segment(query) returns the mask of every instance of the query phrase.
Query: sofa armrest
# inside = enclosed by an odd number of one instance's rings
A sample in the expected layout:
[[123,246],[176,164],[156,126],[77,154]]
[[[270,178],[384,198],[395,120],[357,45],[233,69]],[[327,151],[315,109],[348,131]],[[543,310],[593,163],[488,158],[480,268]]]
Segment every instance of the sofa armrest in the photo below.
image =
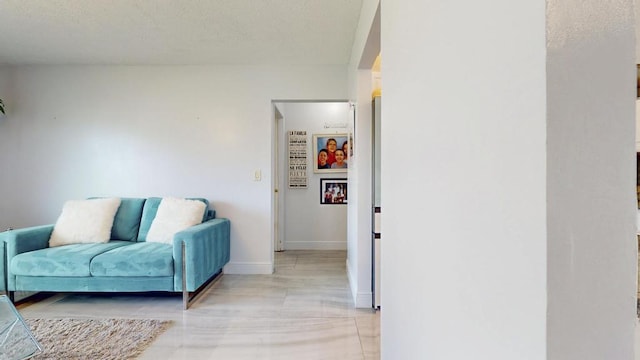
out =
[[10,262],[13,257],[19,254],[48,247],[48,241],[55,225],[51,224],[8,231],[0,233],[0,245],[2,245],[4,252],[3,256],[0,260],[4,272],[3,283],[6,279],[4,286],[6,291],[11,291],[15,285],[15,278],[10,271]]
[[186,282],[188,291],[195,291],[210,278],[220,271],[230,258],[230,220],[222,218],[216,218],[191,227],[175,234],[173,241],[174,273],[174,291],[182,291],[182,244],[185,244],[186,273],[187,271]]
[[0,233],[0,242],[4,242],[6,245],[6,257],[9,259],[18,254],[30,251],[41,249],[48,247],[48,242],[55,225],[51,224],[8,231],[6,232]]

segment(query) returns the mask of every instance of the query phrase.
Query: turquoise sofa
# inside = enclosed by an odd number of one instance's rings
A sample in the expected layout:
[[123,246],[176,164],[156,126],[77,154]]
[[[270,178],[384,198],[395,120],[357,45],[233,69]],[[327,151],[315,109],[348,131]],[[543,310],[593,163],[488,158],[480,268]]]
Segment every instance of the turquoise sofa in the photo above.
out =
[[74,244],[48,248],[48,241],[55,225],[47,225],[7,231],[0,234],[0,260],[4,263],[0,272],[4,280],[3,289],[13,299],[15,291],[44,292],[148,292],[152,291],[181,292],[185,310],[198,293],[222,273],[223,266],[230,260],[230,223],[228,219],[216,218],[214,210],[208,209],[209,203],[206,199],[201,199],[207,206],[202,223],[175,234],[172,244],[146,242],[146,238],[162,198],[122,198],[111,229],[111,240],[106,243]]

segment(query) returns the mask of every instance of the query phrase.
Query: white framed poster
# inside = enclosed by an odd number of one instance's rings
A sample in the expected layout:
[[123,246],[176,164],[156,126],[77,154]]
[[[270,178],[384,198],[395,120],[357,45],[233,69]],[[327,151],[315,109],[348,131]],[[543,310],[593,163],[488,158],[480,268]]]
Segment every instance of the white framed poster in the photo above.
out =
[[288,182],[289,188],[307,188],[308,184],[307,167],[307,132],[303,130],[293,130],[288,132],[288,155],[289,159]]

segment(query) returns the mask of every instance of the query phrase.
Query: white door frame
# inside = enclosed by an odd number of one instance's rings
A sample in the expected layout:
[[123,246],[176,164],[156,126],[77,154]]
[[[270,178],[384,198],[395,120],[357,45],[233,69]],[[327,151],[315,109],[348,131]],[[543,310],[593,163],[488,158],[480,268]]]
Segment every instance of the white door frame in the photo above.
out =
[[273,167],[273,215],[273,252],[284,251],[284,207],[281,205],[284,204],[284,197],[285,193],[281,187],[284,185],[283,173],[284,165],[281,160],[284,152],[283,145],[284,147],[284,117],[273,102],[274,122],[274,131],[273,142],[274,146]]
[[285,138],[285,118],[286,114],[283,114],[277,109],[276,104],[283,103],[351,103],[348,99],[305,100],[285,100],[273,99],[271,108],[272,136],[272,174],[271,178],[272,190],[272,225],[271,246],[272,262],[275,271],[275,251],[284,251],[285,235],[285,214],[286,210],[284,207],[286,181],[285,172],[285,168],[287,164],[283,164],[286,143]]

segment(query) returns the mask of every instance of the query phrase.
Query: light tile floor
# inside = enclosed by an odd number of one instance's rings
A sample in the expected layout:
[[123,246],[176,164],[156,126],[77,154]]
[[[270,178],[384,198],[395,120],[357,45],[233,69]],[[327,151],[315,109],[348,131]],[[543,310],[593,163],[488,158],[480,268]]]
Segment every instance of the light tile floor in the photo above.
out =
[[226,274],[186,311],[181,310],[181,296],[160,294],[144,295],[120,294],[58,294],[40,301],[20,305],[19,310],[25,318],[149,318],[174,320],[174,324],[145,351],[140,359],[329,359],[379,359],[379,313],[368,309],[354,309],[346,273],[346,251],[284,251],[276,254],[276,272],[272,275],[234,275]]

